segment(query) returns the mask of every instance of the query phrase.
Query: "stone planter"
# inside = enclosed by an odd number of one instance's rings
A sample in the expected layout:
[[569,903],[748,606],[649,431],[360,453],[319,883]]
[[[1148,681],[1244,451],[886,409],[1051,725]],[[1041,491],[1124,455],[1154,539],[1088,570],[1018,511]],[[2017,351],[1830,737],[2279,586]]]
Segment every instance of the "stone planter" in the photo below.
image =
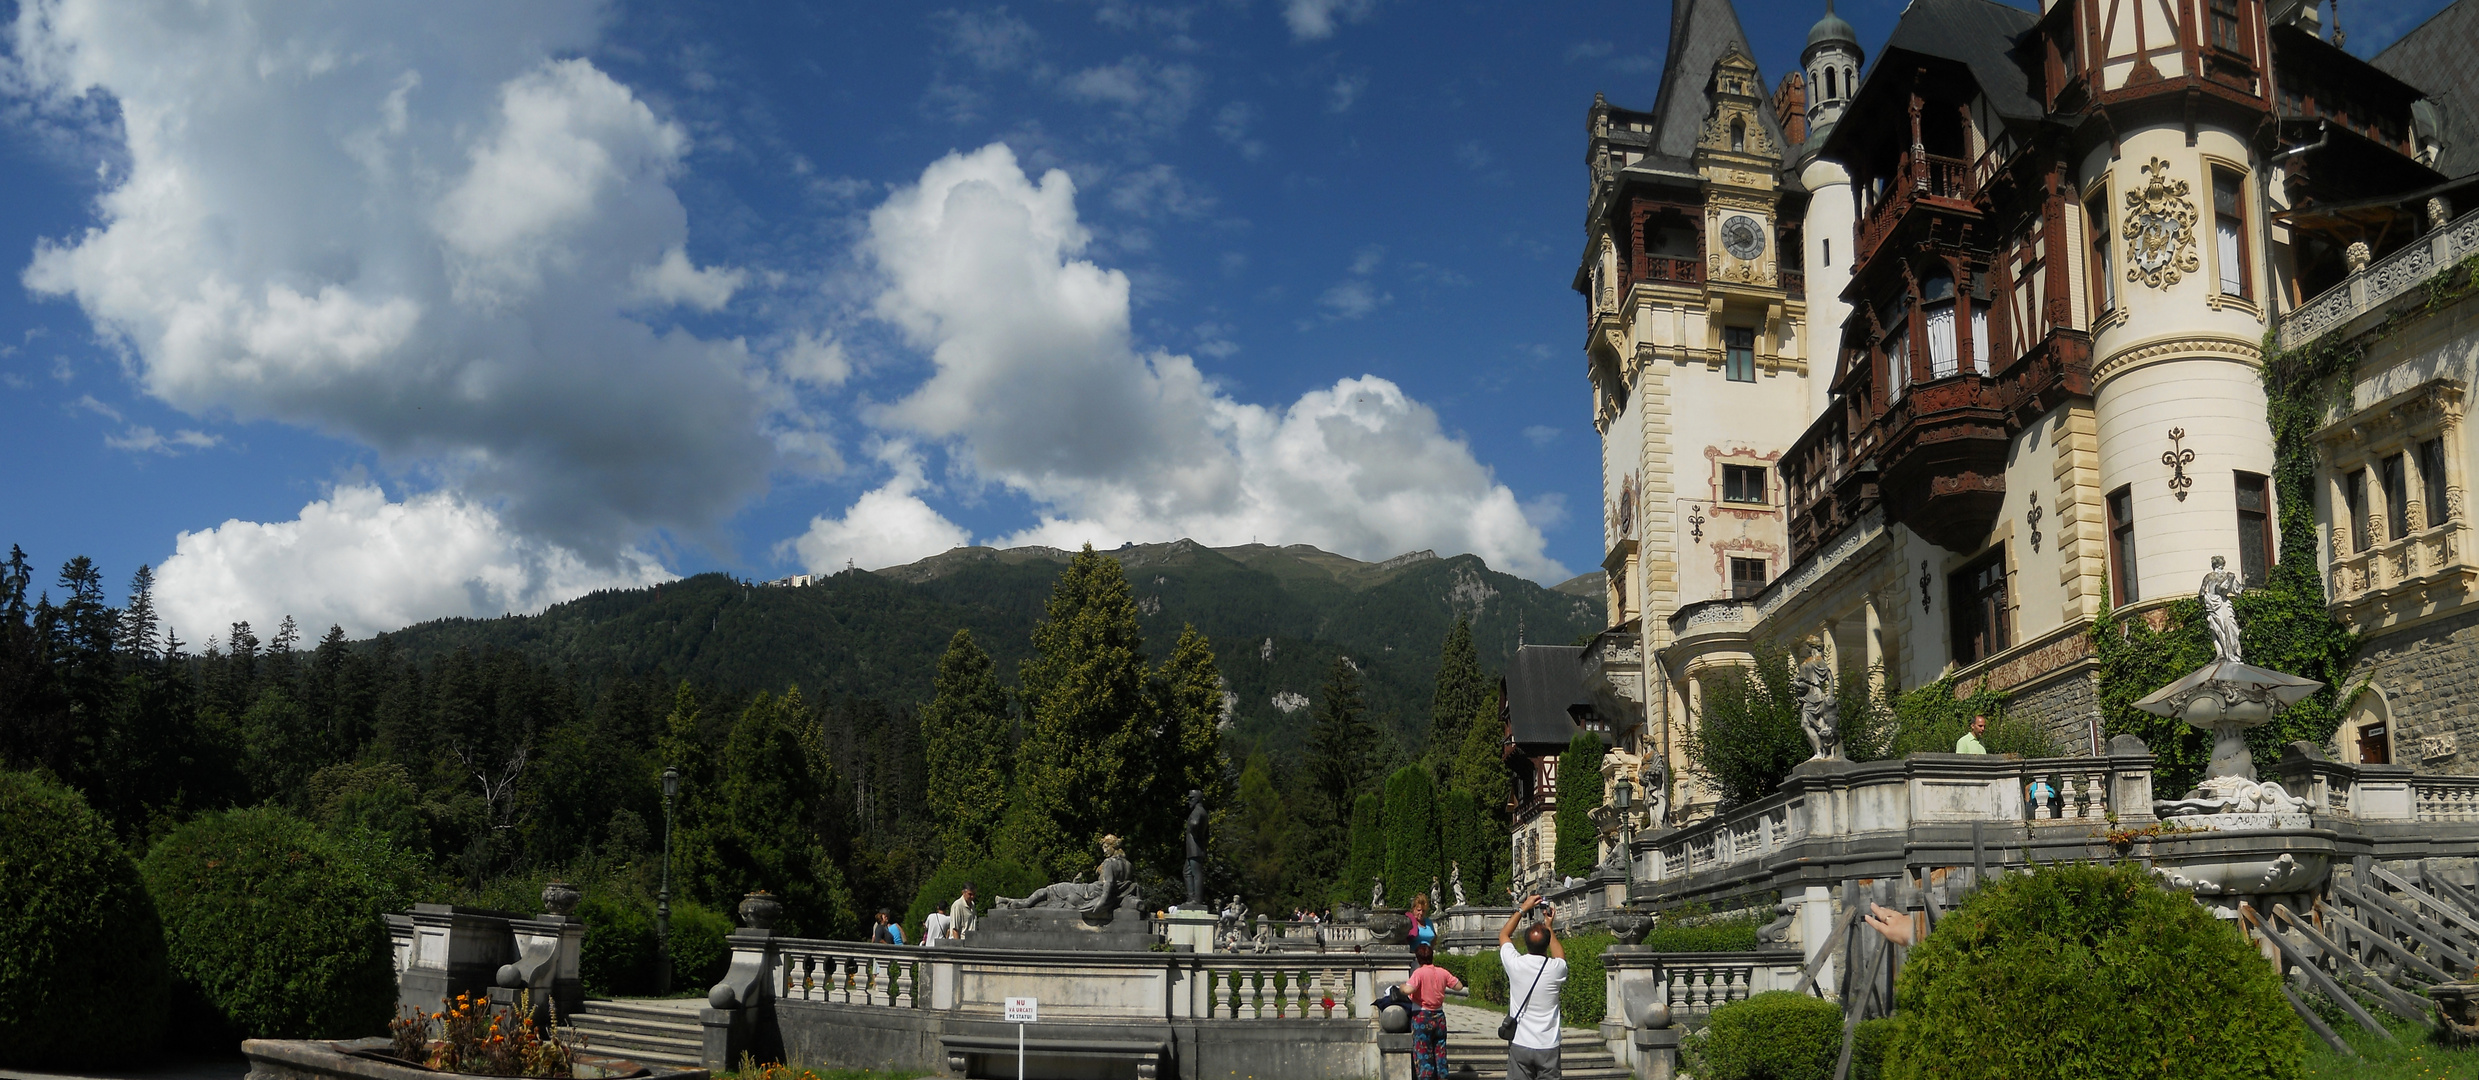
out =
[[761,891],[745,895],[737,910],[742,927],[751,930],[771,930],[782,909],[780,901],[769,893]]
[[553,880],[546,885],[541,895],[544,913],[564,917],[570,916],[582,899],[582,892],[572,884]]

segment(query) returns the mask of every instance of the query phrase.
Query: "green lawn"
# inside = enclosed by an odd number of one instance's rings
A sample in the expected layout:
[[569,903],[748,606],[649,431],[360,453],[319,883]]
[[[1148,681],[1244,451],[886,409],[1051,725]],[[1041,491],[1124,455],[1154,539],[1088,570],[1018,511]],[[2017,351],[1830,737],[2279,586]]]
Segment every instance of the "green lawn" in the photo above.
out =
[[2319,1039],[2309,1038],[2312,1051],[2305,1062],[2304,1075],[2313,1080],[2463,1080],[2479,1077],[2479,1048],[2450,1048],[2430,1039],[2424,1032],[2406,1025],[2394,1025],[2395,1042],[2387,1042],[2353,1024],[2335,1029],[2361,1056],[2354,1058],[2333,1053]]

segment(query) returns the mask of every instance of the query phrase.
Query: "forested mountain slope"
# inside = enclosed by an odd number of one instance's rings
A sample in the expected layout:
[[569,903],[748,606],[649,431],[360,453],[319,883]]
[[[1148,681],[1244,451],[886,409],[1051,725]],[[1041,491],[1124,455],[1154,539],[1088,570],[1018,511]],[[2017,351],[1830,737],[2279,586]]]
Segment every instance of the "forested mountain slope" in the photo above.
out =
[[[1069,552],[1051,548],[962,548],[915,563],[874,572],[846,571],[801,587],[769,587],[711,573],[646,589],[599,592],[530,616],[425,622],[390,635],[398,649],[418,659],[468,647],[512,649],[584,672],[657,673],[731,691],[779,690],[795,683],[812,697],[867,698],[906,708],[928,699],[937,658],[955,628],[969,628],[1011,678]],[[1564,644],[1600,627],[1600,603],[1492,570],[1474,555],[1439,558],[1425,551],[1370,564],[1301,545],[1209,548],[1186,540],[1114,551],[1138,599],[1147,648],[1157,662],[1191,622],[1210,638],[1233,700],[1235,734],[1267,750],[1296,749],[1311,717],[1308,707],[1337,651],[1361,665],[1371,712],[1414,753],[1421,749],[1441,642],[1457,616],[1471,617],[1482,664],[1502,670],[1519,639]]]

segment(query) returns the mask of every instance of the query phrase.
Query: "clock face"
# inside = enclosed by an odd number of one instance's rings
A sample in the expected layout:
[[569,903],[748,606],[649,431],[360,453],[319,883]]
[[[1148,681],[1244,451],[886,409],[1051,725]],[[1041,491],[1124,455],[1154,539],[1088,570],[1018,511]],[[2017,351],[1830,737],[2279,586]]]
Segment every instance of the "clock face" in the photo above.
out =
[[1734,257],[1743,260],[1753,260],[1766,248],[1762,225],[1757,219],[1746,215],[1735,215],[1722,222],[1721,233],[1722,242],[1726,251]]

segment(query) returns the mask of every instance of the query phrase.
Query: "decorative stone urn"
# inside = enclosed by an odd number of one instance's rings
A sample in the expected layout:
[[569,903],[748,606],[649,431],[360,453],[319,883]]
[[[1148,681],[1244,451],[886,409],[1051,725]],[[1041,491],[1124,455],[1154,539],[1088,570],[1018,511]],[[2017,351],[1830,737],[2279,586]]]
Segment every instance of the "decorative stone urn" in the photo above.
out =
[[540,896],[545,914],[564,917],[572,914],[582,898],[581,891],[574,885],[559,881],[548,882]]
[[738,906],[737,911],[743,928],[753,930],[770,930],[781,913],[782,905],[778,899],[766,891],[748,893]]

